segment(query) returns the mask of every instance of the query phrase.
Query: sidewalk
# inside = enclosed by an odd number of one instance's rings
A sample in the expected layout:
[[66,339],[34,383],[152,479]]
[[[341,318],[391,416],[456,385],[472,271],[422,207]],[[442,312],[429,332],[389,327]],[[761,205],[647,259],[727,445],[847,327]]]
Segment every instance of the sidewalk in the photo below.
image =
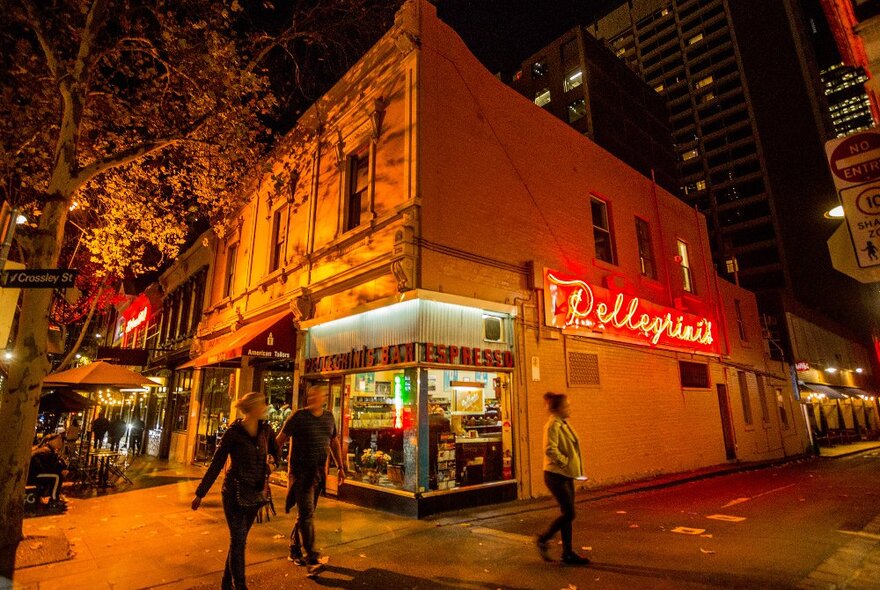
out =
[[870,450],[880,449],[880,441],[864,441],[854,443],[842,444],[832,447],[820,447],[820,457],[825,458],[833,458],[846,456]]
[[[16,575],[16,590],[71,590],[103,588],[121,590],[162,586],[181,588],[216,585],[223,569],[228,541],[220,500],[219,480],[196,513],[188,507],[199,479],[192,476],[181,479],[180,473],[174,473],[175,481],[158,487],[140,488],[136,485],[129,492],[73,501],[67,514],[25,520],[25,535],[45,537],[25,541],[26,551],[39,543],[42,550],[57,549],[56,563],[19,568]],[[320,546],[329,553],[365,546],[381,538],[402,541],[406,536],[433,528],[465,525],[487,519],[556,508],[551,498],[518,501],[442,514],[422,520],[415,520],[364,508],[322,497],[316,515]],[[788,463],[792,459],[768,462],[729,464],[582,492],[576,497],[579,503],[673,486],[688,482],[744,471],[767,468]],[[268,523],[256,524],[249,538],[247,556],[248,566],[285,560],[293,516],[280,513]],[[272,487],[277,507],[283,505],[284,489]],[[171,478],[172,474],[151,471],[150,478]],[[68,542],[71,556],[64,557]],[[880,447],[879,443],[859,450]],[[812,461],[812,456],[795,460]]]

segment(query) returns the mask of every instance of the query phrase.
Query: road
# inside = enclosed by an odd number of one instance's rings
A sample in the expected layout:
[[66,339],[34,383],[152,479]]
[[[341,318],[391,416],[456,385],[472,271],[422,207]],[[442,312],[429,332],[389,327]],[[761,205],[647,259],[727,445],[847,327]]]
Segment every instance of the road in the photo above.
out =
[[832,460],[804,461],[773,468],[708,479],[663,489],[579,503],[574,537],[576,546],[594,562],[586,569],[541,561],[531,539],[555,515],[550,509],[532,510],[506,516],[453,523],[441,519],[434,528],[414,530],[398,536],[391,532],[376,539],[332,549],[327,571],[314,581],[304,578],[301,570],[282,562],[268,562],[252,568],[253,588],[466,588],[471,589],[696,588],[880,588],[880,452],[874,451]]

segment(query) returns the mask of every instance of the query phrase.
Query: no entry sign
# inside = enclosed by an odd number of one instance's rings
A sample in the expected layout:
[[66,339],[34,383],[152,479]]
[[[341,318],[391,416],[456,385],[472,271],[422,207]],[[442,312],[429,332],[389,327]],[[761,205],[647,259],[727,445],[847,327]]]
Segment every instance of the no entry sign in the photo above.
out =
[[858,184],[880,179],[880,132],[863,132],[845,138],[829,151],[828,157],[831,170],[837,180],[841,180],[848,184]]
[[844,138],[832,140],[826,143],[826,153],[840,201],[842,205],[852,241],[854,253],[859,267],[866,268],[880,266],[880,131],[867,131],[854,134]]

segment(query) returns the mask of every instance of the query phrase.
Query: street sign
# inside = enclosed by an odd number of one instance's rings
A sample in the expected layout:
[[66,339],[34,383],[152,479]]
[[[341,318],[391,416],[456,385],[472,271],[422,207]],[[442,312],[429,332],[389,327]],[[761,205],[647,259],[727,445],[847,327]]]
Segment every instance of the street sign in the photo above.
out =
[[25,270],[13,270],[0,272],[0,287],[9,288],[55,288],[72,287],[79,270],[71,269],[27,269]]
[[880,265],[880,182],[873,182],[840,190],[840,198],[842,202],[854,249],[859,267],[866,268]]
[[[880,179],[880,132],[868,131],[851,135],[840,140],[833,140],[826,143],[826,150],[831,170],[835,178],[835,183],[839,185],[838,180],[842,181],[847,184],[857,184]],[[838,185],[838,189],[844,188]]]
[[849,230],[856,261],[861,268],[880,266],[880,131],[865,131],[842,138],[828,141],[825,147],[828,161]]

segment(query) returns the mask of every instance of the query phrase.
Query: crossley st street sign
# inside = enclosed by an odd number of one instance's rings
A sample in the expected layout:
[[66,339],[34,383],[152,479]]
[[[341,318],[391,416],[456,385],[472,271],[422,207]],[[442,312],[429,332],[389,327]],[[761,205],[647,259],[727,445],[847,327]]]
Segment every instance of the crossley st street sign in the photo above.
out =
[[73,287],[78,271],[74,269],[23,269],[0,272],[0,287],[11,288],[60,288]]
[[880,131],[867,131],[853,134],[844,138],[832,140],[826,143],[826,152],[829,164],[849,231],[855,260],[860,268],[868,268],[880,266]]

